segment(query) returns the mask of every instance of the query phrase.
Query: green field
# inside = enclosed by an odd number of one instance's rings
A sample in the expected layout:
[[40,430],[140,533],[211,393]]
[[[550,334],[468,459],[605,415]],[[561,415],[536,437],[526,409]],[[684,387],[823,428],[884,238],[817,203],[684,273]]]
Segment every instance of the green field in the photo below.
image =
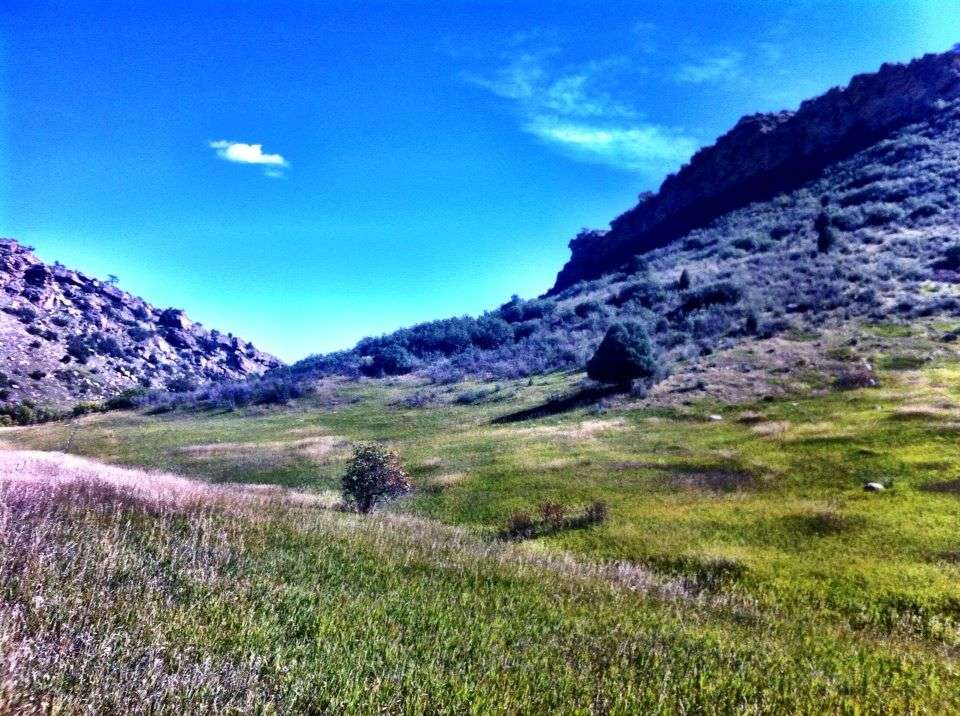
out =
[[[960,710],[956,654],[960,637],[960,365],[942,360],[918,369],[914,362],[889,360],[879,388],[799,396],[735,406],[700,401],[672,408],[648,408],[628,401],[498,426],[490,421],[572,389],[581,376],[560,374],[502,384],[466,405],[454,399],[478,385],[432,386],[414,380],[325,382],[314,396],[291,407],[226,413],[108,414],[39,427],[5,430],[0,437],[11,445],[77,453],[118,464],[166,469],[218,482],[273,483],[314,492],[335,489],[352,440],[384,440],[401,452],[414,478],[416,492],[371,520],[323,512],[233,523],[216,517],[218,529],[243,533],[240,565],[197,605],[190,599],[160,629],[203,650],[236,658],[262,652],[271,661],[263,678],[285,695],[276,702],[303,708],[409,711],[519,710],[713,712],[757,710],[902,712]],[[601,525],[560,527],[532,540],[504,544],[496,539],[511,514],[554,501],[575,515],[596,499],[609,504],[609,516]],[[582,565],[623,561],[639,565],[683,596],[626,589],[612,580],[514,564],[517,559],[554,560],[565,553]],[[883,493],[864,492],[867,480],[886,483]],[[406,407],[412,395],[426,396],[426,405]],[[137,555],[149,548],[131,538]]]

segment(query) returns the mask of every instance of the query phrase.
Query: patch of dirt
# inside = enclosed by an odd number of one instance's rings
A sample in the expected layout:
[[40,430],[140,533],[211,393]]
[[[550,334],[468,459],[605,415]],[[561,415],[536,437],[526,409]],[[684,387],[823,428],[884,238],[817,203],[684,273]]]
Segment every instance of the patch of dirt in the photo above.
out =
[[232,458],[242,458],[260,455],[292,455],[314,459],[325,457],[332,453],[345,450],[350,442],[342,436],[326,435],[286,442],[282,441],[260,442],[227,442],[191,445],[178,448],[178,452],[205,459]]
[[466,478],[466,474],[462,472],[453,472],[451,473],[446,473],[430,478],[428,485],[437,489],[441,489],[457,485],[463,482]]
[[732,492],[751,488],[756,486],[757,480],[755,476],[747,472],[730,468],[700,468],[692,467],[671,467],[665,469],[671,486],[680,489],[697,489],[718,492]]
[[948,494],[953,494],[960,495],[960,478],[955,478],[955,479],[933,483],[929,483],[922,485],[919,489],[926,492],[930,492]]
[[540,426],[519,428],[511,430],[515,435],[524,436],[554,437],[573,441],[590,439],[607,431],[617,431],[625,429],[625,421],[620,418],[604,420],[587,420],[571,425]]
[[894,410],[889,417],[893,420],[929,420],[933,421],[955,419],[958,417],[957,411],[940,405],[920,404],[922,405],[913,405],[903,406]]
[[784,437],[791,427],[790,421],[768,421],[766,422],[761,422],[752,426],[750,432],[761,437],[779,439]]

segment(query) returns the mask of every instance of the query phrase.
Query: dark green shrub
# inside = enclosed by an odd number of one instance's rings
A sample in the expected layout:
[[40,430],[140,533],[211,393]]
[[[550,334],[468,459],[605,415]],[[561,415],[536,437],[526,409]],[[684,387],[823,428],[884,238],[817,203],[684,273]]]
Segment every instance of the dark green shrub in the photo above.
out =
[[545,525],[551,529],[558,530],[563,526],[566,513],[566,508],[562,503],[547,501],[540,504],[538,508],[542,520]]
[[484,350],[493,349],[512,342],[514,338],[514,331],[510,324],[503,319],[492,315],[486,315],[477,320],[471,332],[471,339],[474,345]]
[[738,287],[725,281],[704,286],[689,292],[684,299],[680,309],[686,314],[698,309],[713,305],[733,304],[740,300],[742,292]]
[[940,260],[934,263],[934,268],[953,271],[960,271],[960,244],[956,244],[949,247],[944,251],[943,256]]
[[587,523],[592,524],[599,524],[605,521],[608,515],[609,511],[607,504],[602,501],[594,501],[584,510],[584,518]]
[[105,408],[104,404],[95,402],[81,402],[74,405],[71,411],[72,417],[82,417],[80,416],[96,413],[103,412]]
[[377,502],[386,498],[395,497],[409,493],[412,488],[407,474],[404,470],[399,454],[374,444],[364,443],[355,446],[353,456],[342,479],[342,489],[345,500],[354,505],[359,512],[368,513],[374,508]]
[[577,316],[581,318],[586,318],[593,314],[600,312],[603,308],[603,304],[599,301],[595,299],[589,299],[576,305],[574,311]]
[[373,377],[381,377],[385,375],[393,376],[406,374],[416,369],[419,365],[417,358],[402,346],[391,344],[378,349],[371,355],[368,363],[361,366],[361,371],[366,375]]
[[592,358],[587,362],[587,373],[590,378],[604,383],[619,384],[626,384],[636,379],[649,379],[655,376],[658,367],[648,335],[643,325],[636,322],[621,322],[610,327]]
[[688,271],[685,269],[683,269],[678,279],[677,284],[677,288],[681,290],[685,290],[689,289],[690,285],[690,277]]
[[169,392],[176,393],[188,393],[196,390],[196,384],[192,379],[186,376],[179,376],[169,380],[166,384],[166,388]]
[[129,410],[139,407],[138,399],[148,394],[148,391],[143,388],[133,388],[124,391],[118,395],[110,398],[106,401],[104,405],[107,410]]
[[819,253],[824,253],[830,250],[834,244],[836,239],[835,234],[831,225],[831,220],[828,214],[823,211],[819,213],[814,222],[814,228],[817,234],[817,249]]
[[81,364],[87,364],[93,353],[83,336],[70,336],[67,340],[67,354]]
[[515,539],[523,539],[531,537],[534,531],[534,524],[528,512],[524,511],[516,511],[508,518],[505,533],[508,538]]

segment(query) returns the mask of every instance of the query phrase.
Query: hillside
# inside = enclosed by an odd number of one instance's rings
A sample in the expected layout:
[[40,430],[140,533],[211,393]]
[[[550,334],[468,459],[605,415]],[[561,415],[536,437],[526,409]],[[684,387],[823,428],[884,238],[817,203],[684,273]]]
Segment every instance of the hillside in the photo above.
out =
[[25,400],[65,407],[80,401],[92,401],[112,397],[132,388],[143,387],[184,389],[213,382],[257,375],[281,363],[238,337],[203,328],[177,309],[160,310],[112,285],[59,265],[47,266],[28,249],[10,238],[0,240],[0,401],[12,404]]
[[[738,344],[748,337],[781,335],[861,318],[883,320],[958,313],[960,218],[960,54],[931,55],[907,65],[886,65],[876,74],[856,77],[846,89],[835,89],[802,105],[797,112],[747,117],[638,206],[615,220],[609,232],[588,232],[572,242],[573,256],[548,295],[528,301],[516,298],[479,318],[456,318],[432,322],[360,342],[352,351],[308,359],[293,368],[304,375],[421,373],[443,381],[468,375],[500,379],[582,367],[611,323],[627,318],[644,322],[667,369],[700,355]],[[690,280],[687,287],[677,283],[685,270]]]
[[593,279],[620,267],[633,256],[654,249],[740,206],[767,199],[817,175],[824,167],[887,136],[892,131],[911,123],[927,120],[960,95],[960,52],[953,51],[940,55],[929,55],[905,65],[885,64],[877,73],[855,76],[846,88],[835,88],[821,96],[802,103],[798,110],[747,116],[713,145],[701,150],[675,175],[668,176],[656,194],[647,195],[637,206],[614,220],[609,231],[589,232],[571,242],[572,258],[559,274],[551,293],[556,293],[582,280]]

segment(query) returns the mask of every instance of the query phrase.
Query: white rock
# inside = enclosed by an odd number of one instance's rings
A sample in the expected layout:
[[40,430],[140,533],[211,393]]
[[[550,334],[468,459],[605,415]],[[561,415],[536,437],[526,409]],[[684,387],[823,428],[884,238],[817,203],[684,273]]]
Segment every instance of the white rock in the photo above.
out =
[[712,414],[708,416],[711,421],[719,421],[723,420],[723,416],[715,414]]
[[886,489],[881,483],[875,482],[869,482],[864,484],[864,491],[875,492],[883,491]]

